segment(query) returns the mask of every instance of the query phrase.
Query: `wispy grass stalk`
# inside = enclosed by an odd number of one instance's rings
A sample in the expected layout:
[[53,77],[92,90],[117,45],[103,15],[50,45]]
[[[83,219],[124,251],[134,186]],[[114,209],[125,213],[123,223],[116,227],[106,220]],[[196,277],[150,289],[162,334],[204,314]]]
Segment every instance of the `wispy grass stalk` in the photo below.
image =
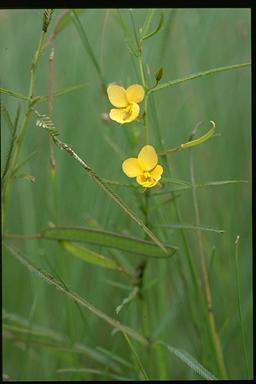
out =
[[[217,330],[213,311],[212,296],[209,281],[208,274],[204,252],[203,239],[201,229],[196,230],[197,235],[197,239],[200,259],[200,263],[206,299],[208,312],[208,316],[212,338],[214,345],[217,360],[220,373],[223,379],[227,379],[227,374],[223,354],[221,344]],[[194,187],[195,183],[194,168],[193,163],[192,152],[190,149],[190,172],[192,188],[193,199],[193,203],[195,214],[195,221],[197,226],[200,226],[200,215],[198,202],[196,188]]]

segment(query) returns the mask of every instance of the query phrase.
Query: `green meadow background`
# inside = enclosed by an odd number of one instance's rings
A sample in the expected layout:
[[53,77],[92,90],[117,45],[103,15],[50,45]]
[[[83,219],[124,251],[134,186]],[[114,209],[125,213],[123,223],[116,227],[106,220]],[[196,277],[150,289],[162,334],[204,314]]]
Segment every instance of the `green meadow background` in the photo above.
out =
[[[230,180],[244,180],[248,182],[197,188],[201,225],[224,230],[224,233],[201,231],[213,301],[213,310],[229,379],[248,379],[241,336],[234,263],[236,236],[240,236],[238,252],[241,305],[250,378],[252,377],[252,265],[251,192],[251,111],[250,66],[194,79],[149,95],[149,118],[150,142],[157,150],[173,148],[187,141],[197,123],[204,121],[197,134],[202,136],[210,127],[210,119],[216,123],[216,136],[192,150],[196,183]],[[149,379],[183,380],[204,379],[177,355],[165,349],[149,351],[130,337],[133,350],[121,332],[115,332],[108,324],[32,273],[19,262],[7,248],[3,247],[2,272],[3,296],[3,373],[13,380],[74,380],[143,379],[143,368]],[[142,311],[142,302],[137,296],[116,315],[115,309],[129,293],[131,282],[124,274],[87,263],[67,251],[56,241],[5,237],[3,241],[9,246],[15,247],[37,266],[46,270],[67,286],[111,317],[145,335],[145,323],[148,335],[190,355],[218,378],[218,371],[202,352],[206,340],[195,332],[190,310],[198,311],[198,301],[191,293],[193,285],[189,269],[181,229],[163,228],[158,225],[196,224],[191,189],[179,191],[176,200],[181,216],[181,223],[177,220],[173,203],[168,192],[175,184],[162,185],[152,188],[148,212],[151,231],[162,241],[178,247],[178,251],[169,259],[149,258],[144,278],[146,311]],[[69,144],[100,177],[110,180],[136,185],[135,179],[128,179],[122,171],[121,164],[127,157],[136,157],[144,142],[144,128],[140,121],[121,126],[105,117],[112,107],[102,89],[102,81],[71,17],[68,24],[59,32],[51,45],[43,51],[38,66],[35,95],[47,96],[48,88],[50,51],[54,46],[54,91],[83,84],[81,88],[54,98],[52,119],[62,141]],[[56,165],[55,184],[53,189],[49,160],[49,143],[46,131],[36,125],[36,115],[31,116],[19,157],[19,164],[34,152],[32,158],[24,164],[11,187],[2,234],[35,235],[51,225],[80,226],[115,232],[145,239],[143,231],[87,174],[67,153],[54,146]],[[206,70],[250,61],[250,9],[155,9],[149,32],[157,28],[161,12],[164,18],[160,31],[143,43],[142,55],[147,83],[152,87],[155,74],[161,66],[164,74],[159,84]],[[137,59],[130,54],[120,22],[120,13],[132,35],[142,27],[149,9],[87,9],[77,13],[106,85],[114,81],[125,87],[141,82]],[[42,10],[0,10],[1,87],[28,96],[31,63],[38,44],[42,23]],[[3,168],[10,142],[10,131],[2,109],[7,110],[13,122],[20,104],[20,124],[27,109],[26,101],[1,92],[1,160]],[[168,156],[171,174],[164,172],[163,177],[190,181],[190,150]],[[132,272],[143,259],[140,255],[88,244],[82,245],[116,261]],[[144,195],[140,189],[112,185],[113,189],[142,220]],[[195,229],[183,229],[197,273],[201,276],[196,233]],[[64,10],[54,10],[46,41]],[[48,114],[47,101],[34,106],[42,114]],[[162,195],[153,195],[160,191],[168,191]],[[165,165],[159,155],[159,164]],[[72,368],[73,372],[60,370]]]

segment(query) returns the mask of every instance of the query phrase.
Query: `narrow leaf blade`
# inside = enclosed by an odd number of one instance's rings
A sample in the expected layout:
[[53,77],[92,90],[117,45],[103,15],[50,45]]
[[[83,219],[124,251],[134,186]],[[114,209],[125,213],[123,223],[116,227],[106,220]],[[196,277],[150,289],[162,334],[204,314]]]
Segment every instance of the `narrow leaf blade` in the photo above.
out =
[[72,255],[76,256],[89,263],[109,269],[117,270],[120,271],[122,270],[115,261],[105,257],[84,247],[78,246],[68,241],[61,241],[61,243],[67,251],[71,253]]

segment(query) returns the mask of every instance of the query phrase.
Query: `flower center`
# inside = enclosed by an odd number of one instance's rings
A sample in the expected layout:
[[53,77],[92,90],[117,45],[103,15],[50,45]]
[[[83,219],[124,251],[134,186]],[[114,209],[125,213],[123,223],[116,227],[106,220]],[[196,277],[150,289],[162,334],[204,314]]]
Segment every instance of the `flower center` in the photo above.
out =
[[124,110],[124,113],[123,120],[126,120],[131,116],[132,112],[132,104],[128,105]]
[[151,180],[151,176],[150,172],[146,171],[144,171],[143,174],[144,177],[146,181],[147,181]]

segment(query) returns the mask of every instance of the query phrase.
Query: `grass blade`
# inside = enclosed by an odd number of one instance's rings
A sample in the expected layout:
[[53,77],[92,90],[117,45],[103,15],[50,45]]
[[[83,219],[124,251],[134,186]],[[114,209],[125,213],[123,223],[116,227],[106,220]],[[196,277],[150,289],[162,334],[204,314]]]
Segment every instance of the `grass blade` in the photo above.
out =
[[[86,242],[93,244],[112,248],[143,255],[150,257],[163,257],[163,253],[161,249],[156,245],[152,242],[147,241],[138,239],[137,238],[119,234],[117,233],[94,229],[79,227],[62,227],[58,226],[60,227],[49,228],[45,230],[41,233],[42,238],[47,239]],[[165,245],[165,249],[167,250],[168,256],[172,255],[176,252],[177,248],[169,245]]]
[[155,227],[160,227],[164,228],[177,229],[183,228],[184,229],[189,229],[198,230],[198,229],[206,231],[214,232],[219,233],[221,234],[225,232],[224,230],[216,228],[209,227],[201,225],[198,226],[189,224],[172,224],[164,225],[166,224],[161,225],[157,225],[156,223]]
[[90,44],[84,29],[75,10],[72,10],[71,17],[72,15],[73,22],[80,37],[85,50],[91,59],[92,62],[98,74],[102,84],[105,89],[106,84],[100,67],[93,52],[92,48]]
[[112,269],[118,271],[125,271],[113,260],[109,259],[104,256],[101,255],[86,248],[79,246],[73,244],[73,243],[66,241],[61,241],[61,243],[68,252],[75,256],[76,256],[89,263],[109,269]]
[[158,342],[155,344],[159,344],[165,346],[168,350],[170,352],[176,356],[192,369],[192,370],[205,379],[210,380],[218,380],[218,378],[199,363],[198,361],[185,351],[175,348],[163,342]]
[[133,55],[137,55],[137,48],[138,48],[135,43],[130,31],[119,9],[117,9],[117,20],[123,32],[125,42],[126,42],[128,50]]
[[251,66],[250,62],[246,63],[244,63],[227,66],[221,67],[216,68],[192,74],[183,78],[178,79],[170,81],[164,84],[158,86],[149,90],[147,94],[151,93],[156,92],[165,88],[180,84],[185,82],[196,78],[208,76],[227,71],[229,71],[242,68]]
[[63,293],[81,306],[87,309],[96,316],[103,320],[114,328],[119,331],[124,332],[132,338],[136,340],[143,345],[148,346],[149,344],[148,340],[143,336],[129,327],[122,324],[118,321],[112,318],[100,310],[83,298],[76,293],[70,290],[65,286],[58,280],[54,278],[51,274],[44,270],[38,267],[23,255],[17,249],[10,245],[4,244],[5,248],[7,248],[13,256],[14,256],[29,270],[37,275],[42,279]]
[[125,338],[135,358],[135,360],[137,363],[141,373],[144,379],[145,380],[149,380],[149,378],[147,374],[139,357],[128,336],[124,331],[123,333]]

